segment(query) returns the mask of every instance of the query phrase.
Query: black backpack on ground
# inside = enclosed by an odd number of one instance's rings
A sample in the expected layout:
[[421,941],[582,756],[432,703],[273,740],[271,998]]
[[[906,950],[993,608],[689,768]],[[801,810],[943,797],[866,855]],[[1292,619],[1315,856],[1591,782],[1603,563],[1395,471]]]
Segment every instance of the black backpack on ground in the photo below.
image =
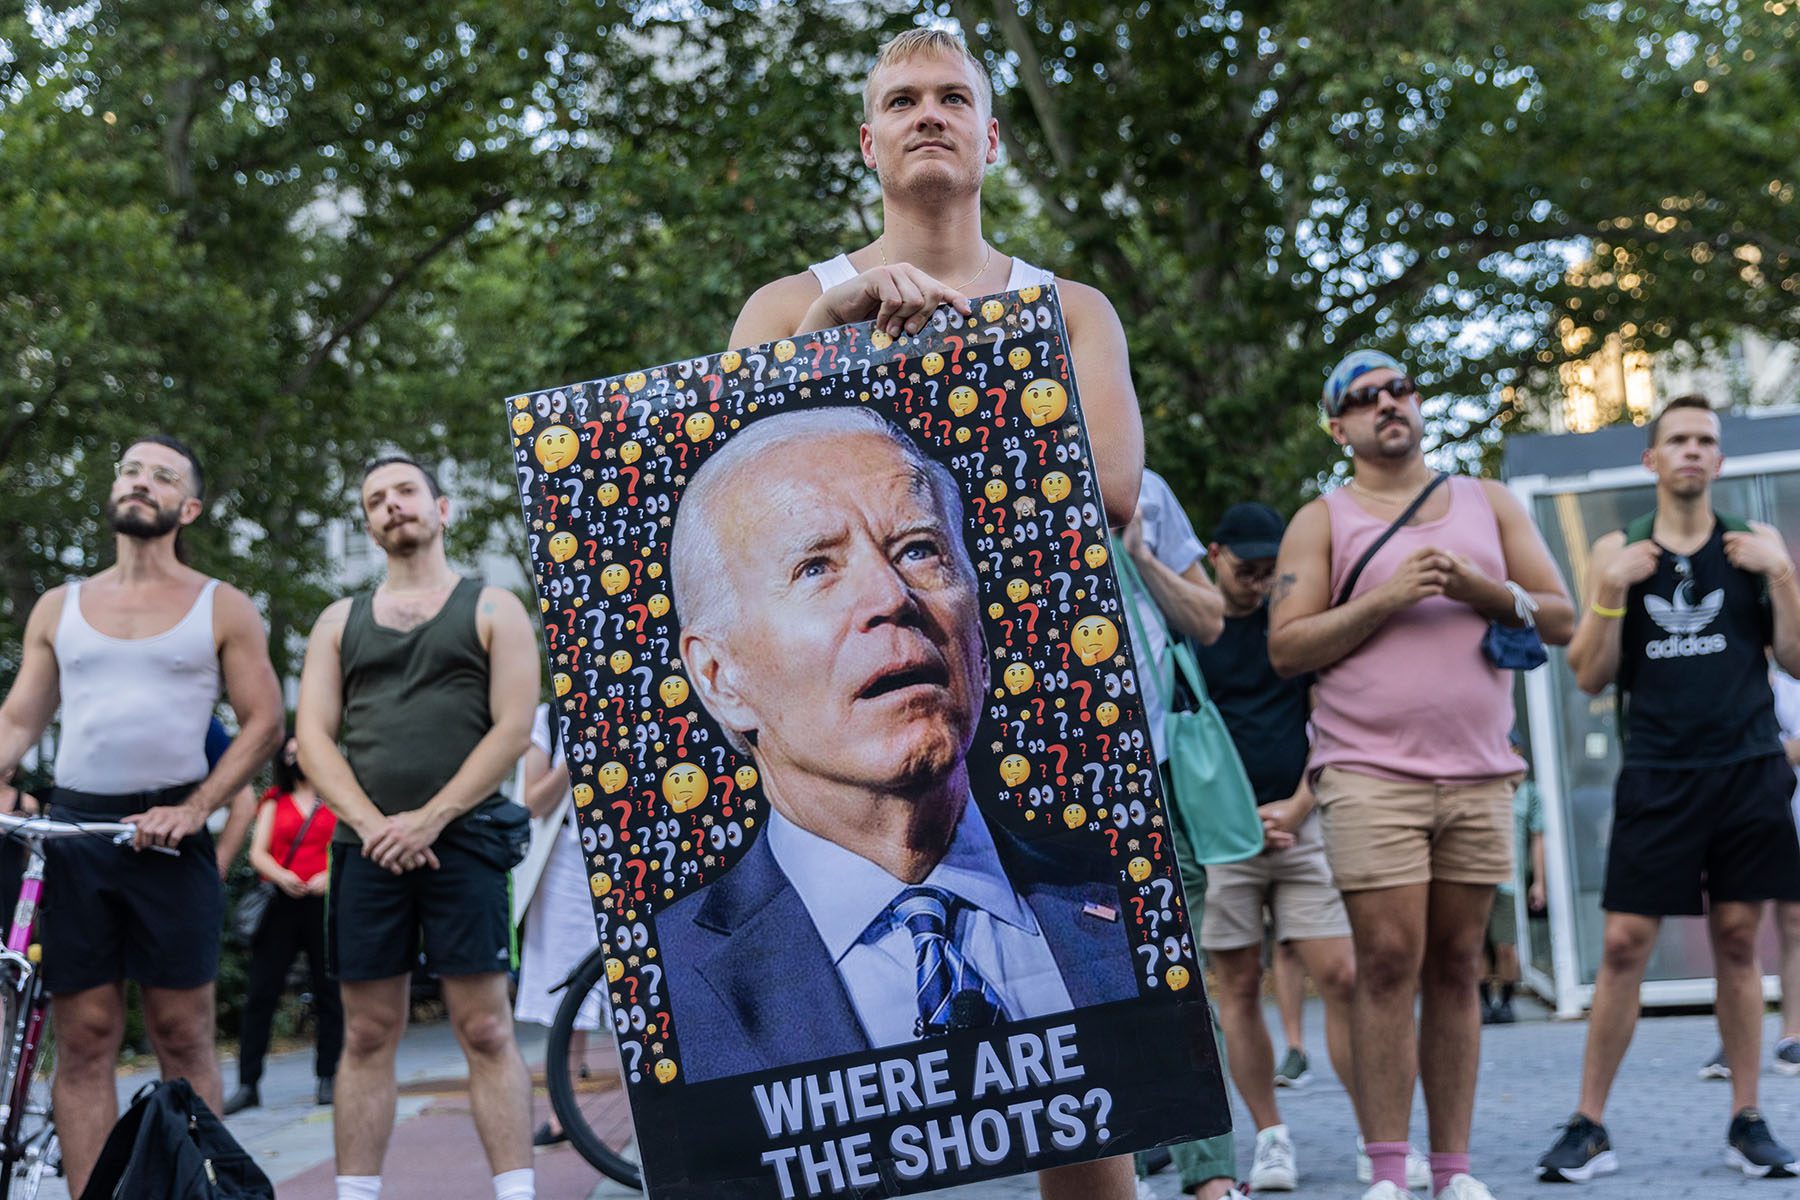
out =
[[274,1186],[184,1078],[145,1085],[110,1133],[80,1200],[275,1200]]

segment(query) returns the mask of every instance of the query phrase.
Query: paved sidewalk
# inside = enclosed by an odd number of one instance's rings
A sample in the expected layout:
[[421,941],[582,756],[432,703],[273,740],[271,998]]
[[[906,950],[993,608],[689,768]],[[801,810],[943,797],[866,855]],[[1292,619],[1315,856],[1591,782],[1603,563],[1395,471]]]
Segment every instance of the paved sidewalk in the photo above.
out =
[[[1574,1104],[1585,1022],[1548,1022],[1542,1010],[1524,1001],[1519,1025],[1486,1029],[1473,1151],[1476,1170],[1498,1197],[1709,1197],[1756,1193],[1800,1197],[1800,1181],[1751,1181],[1723,1166],[1723,1148],[1730,1096],[1728,1084],[1696,1079],[1695,1070],[1717,1045],[1711,1016],[1661,1017],[1642,1020],[1616,1089],[1608,1124],[1623,1167],[1619,1174],[1579,1188],[1537,1184],[1531,1169]],[[490,1178],[469,1118],[463,1060],[446,1023],[411,1027],[399,1052],[401,1095],[383,1200],[491,1200]],[[279,1200],[333,1200],[331,1110],[313,1106],[310,1053],[301,1051],[271,1057],[262,1084],[264,1106],[230,1118],[229,1126],[276,1183]],[[1344,1091],[1332,1074],[1323,1044],[1322,1012],[1314,1001],[1306,1014],[1313,1078],[1307,1089],[1277,1093],[1297,1148],[1302,1174],[1300,1195],[1333,1200],[1359,1200],[1363,1189],[1353,1179],[1355,1127]],[[612,1200],[637,1194],[604,1182],[566,1145],[537,1153],[539,1195],[547,1200]],[[1800,1144],[1800,1080],[1764,1072],[1761,1104],[1778,1138]],[[1027,1200],[1037,1195],[1030,1177],[934,1193],[955,1200]],[[1247,1173],[1252,1143],[1247,1115],[1234,1098],[1241,1174]],[[520,1025],[520,1040],[533,1067],[541,1064],[544,1030]],[[1161,1200],[1176,1196],[1174,1175],[1166,1171],[1150,1184]],[[1415,1104],[1414,1145],[1425,1146],[1423,1105]],[[127,1099],[149,1074],[121,1078],[120,1096]],[[42,1193],[49,1200],[67,1200],[60,1181],[50,1181]],[[1779,1029],[1772,1016],[1765,1025],[1765,1056]],[[235,1063],[224,1065],[227,1091],[235,1084]],[[548,1108],[539,1093],[539,1118]]]

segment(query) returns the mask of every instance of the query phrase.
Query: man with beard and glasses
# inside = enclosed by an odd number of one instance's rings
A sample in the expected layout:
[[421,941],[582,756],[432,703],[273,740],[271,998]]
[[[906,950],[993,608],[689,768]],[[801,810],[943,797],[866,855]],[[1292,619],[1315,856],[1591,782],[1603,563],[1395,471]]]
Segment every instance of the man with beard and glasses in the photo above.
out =
[[1795,778],[1785,756],[1768,674],[1768,656],[1790,674],[1800,669],[1800,596],[1793,564],[1777,530],[1715,513],[1710,489],[1723,464],[1719,420],[1704,396],[1674,398],[1650,424],[1643,464],[1656,476],[1655,510],[1595,541],[1589,558],[1588,605],[1567,654],[1578,685],[1590,695],[1618,685],[1622,749],[1603,895],[1603,952],[1590,1013],[1578,1106],[1557,1142],[1538,1162],[1539,1179],[1578,1182],[1618,1168],[1602,1119],[1612,1083],[1635,1029],[1641,981],[1665,916],[1706,916],[1715,965],[1716,1015],[1733,1089],[1726,1161],[1751,1177],[1794,1176],[1795,1154],[1777,1142],[1756,1107],[1763,999],[1756,938],[1767,901],[1800,901],[1800,847],[1790,800]]
[[[1108,522],[1120,528],[1132,517],[1144,462],[1143,434],[1123,328],[1108,297],[1093,287],[1057,277],[1015,256],[995,252],[982,233],[981,191],[986,168],[998,160],[1001,134],[992,112],[992,85],[986,69],[954,32],[922,27],[898,35],[881,48],[865,84],[859,140],[864,164],[876,173],[882,196],[883,232],[874,242],[761,286],[746,302],[731,333],[732,346],[752,345],[847,323],[873,320],[877,329],[892,338],[919,333],[942,304],[967,317],[971,296],[1055,285],[1068,328],[1070,365],[1076,376]],[[1136,1192],[1131,1162],[1122,1158],[1044,1172],[1040,1177],[1045,1200],[1129,1200]],[[1201,1200],[1227,1195],[1230,1180],[1217,1180],[1201,1188]]]
[[516,960],[510,901],[510,868],[523,853],[529,817],[497,790],[525,749],[538,696],[540,654],[526,609],[511,592],[460,577],[447,562],[443,536],[451,507],[431,471],[396,454],[369,464],[361,484],[361,505],[368,532],[386,558],[386,577],[377,588],[328,606],[309,636],[296,721],[300,765],[338,821],[329,865],[327,957],[341,991],[346,1033],[336,1084],[335,1138],[338,1200],[376,1200],[397,1102],[395,1054],[407,1021],[410,977],[422,945],[427,968],[441,979],[450,1019],[469,1066],[471,1109],[499,1200],[529,1200],[535,1194],[530,1127],[530,1078],[514,1038],[507,984]]
[[[1415,1078],[1422,1078],[1430,1121],[1432,1190],[1444,1200],[1488,1200],[1488,1190],[1467,1172],[1481,1023],[1477,998],[1485,930],[1496,885],[1512,877],[1511,796],[1525,765],[1506,745],[1513,716],[1511,673],[1491,665],[1481,646],[1492,621],[1519,627],[1533,607],[1543,640],[1562,645],[1572,632],[1573,613],[1557,568],[1522,505],[1496,481],[1436,476],[1423,457],[1420,390],[1396,360],[1366,349],[1348,354],[1329,374],[1321,400],[1331,436],[1353,454],[1350,483],[1301,508],[1281,543],[1268,612],[1270,662],[1284,677],[1315,673],[1312,749],[1307,762],[1331,872],[1344,897],[1356,955],[1350,1031],[1357,1101],[1373,1182],[1364,1200],[1405,1197],[1408,1125]],[[1421,1015],[1415,1029],[1414,996],[1422,991]]]
[[[49,805],[55,816],[73,820],[124,820],[139,827],[133,847],[98,839],[54,842],[47,853],[42,945],[58,1045],[53,1100],[71,1194],[80,1195],[117,1113],[115,1069],[126,1020],[124,980],[138,981],[149,1038],[164,1078],[185,1077],[215,1111],[222,1105],[222,1084],[214,1049],[214,991],[224,899],[206,817],[241,790],[281,738],[283,705],[259,613],[246,595],[181,563],[177,550],[179,532],[203,513],[204,477],[195,453],[173,438],[155,434],[130,443],[119,461],[105,516],[115,534],[116,562],[96,575],[46,592],[29,616],[19,672],[0,712],[0,808],[13,809],[19,794],[4,783],[61,708],[60,736]],[[210,770],[203,747],[222,685],[238,719],[240,734]]]

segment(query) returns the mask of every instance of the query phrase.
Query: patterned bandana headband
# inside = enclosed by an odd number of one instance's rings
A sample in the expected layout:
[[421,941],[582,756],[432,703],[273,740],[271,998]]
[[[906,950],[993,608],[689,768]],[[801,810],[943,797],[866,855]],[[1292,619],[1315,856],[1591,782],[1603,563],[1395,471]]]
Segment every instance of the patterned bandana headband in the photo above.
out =
[[1338,415],[1343,396],[1360,377],[1374,370],[1387,368],[1404,375],[1407,370],[1392,356],[1378,350],[1358,349],[1352,351],[1340,360],[1327,377],[1322,394],[1321,403],[1324,416],[1329,419]]

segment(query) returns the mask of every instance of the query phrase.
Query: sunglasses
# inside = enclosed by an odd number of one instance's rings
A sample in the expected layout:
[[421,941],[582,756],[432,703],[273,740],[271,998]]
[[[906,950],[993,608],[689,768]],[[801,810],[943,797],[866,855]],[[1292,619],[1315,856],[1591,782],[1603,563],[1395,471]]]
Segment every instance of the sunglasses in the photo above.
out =
[[1346,391],[1340,399],[1337,411],[1341,415],[1375,406],[1384,392],[1397,400],[1402,400],[1418,395],[1418,387],[1412,376],[1402,375],[1378,384],[1352,388]]

